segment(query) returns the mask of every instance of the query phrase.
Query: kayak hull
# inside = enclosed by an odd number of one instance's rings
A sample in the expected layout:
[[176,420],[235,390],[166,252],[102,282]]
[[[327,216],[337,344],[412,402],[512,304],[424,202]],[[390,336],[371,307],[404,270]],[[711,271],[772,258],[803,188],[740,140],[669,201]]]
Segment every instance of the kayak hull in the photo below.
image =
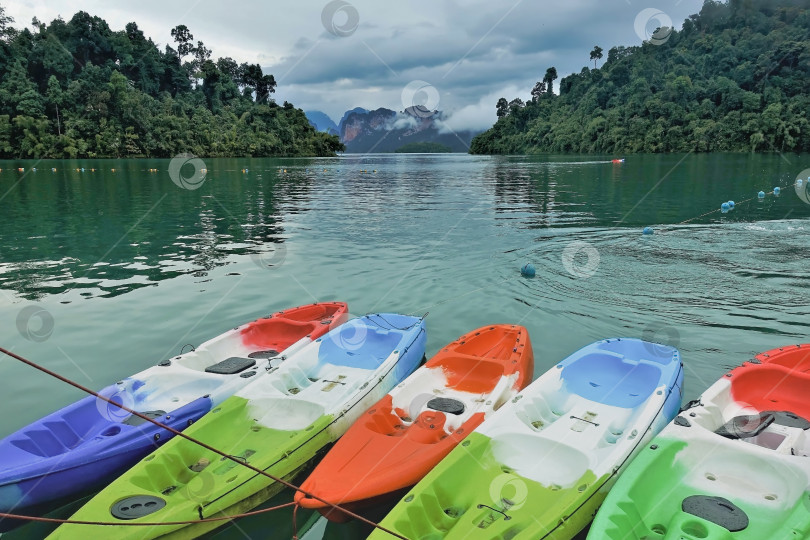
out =
[[[0,441],[0,512],[25,513],[62,498],[75,496],[101,487],[173,437],[172,433],[93,396],[88,396],[19,430]],[[99,391],[101,396],[151,417],[177,430],[182,430],[199,419],[228,396],[249,383],[250,375],[275,362],[280,362],[279,353],[295,351],[328,331],[331,325],[346,321],[347,304],[335,302],[309,305],[287,310],[233,329],[203,344],[195,350],[173,358]],[[243,362],[243,369],[233,368],[235,359]]]
[[[598,342],[574,353],[540,377],[489,418],[405,495],[381,524],[413,540],[435,538],[459,539],[463,538],[504,539],[573,538],[590,520],[618,475],[634,455],[678,412],[684,372],[676,349],[625,338]],[[370,538],[385,538],[375,531]]]
[[[342,325],[290,356],[278,367],[257,376],[253,382],[217,407],[185,433],[278,478],[291,478],[341,435],[359,415],[416,368],[424,355],[426,336],[423,320],[391,314],[365,316]],[[193,521],[205,517],[243,511],[259,504],[285,486],[183,438],[176,438],[145,458],[102,491],[75,514],[74,519],[111,522],[126,521],[114,512],[134,497],[147,496],[163,505],[131,519],[144,522]],[[163,525],[156,527],[108,527],[104,529],[119,539],[141,539],[172,535],[176,537],[195,536],[211,525],[198,523],[189,526]],[[52,538],[81,538],[93,533],[93,527],[62,525],[53,533]]]
[[489,325],[466,334],[444,347],[434,357],[365,413],[335,445],[301,486],[294,500],[302,507],[318,510],[331,521],[343,522],[349,516],[322,501],[332,502],[350,510],[366,508],[395,497],[414,485],[489,415],[516,395],[530,380],[533,370],[533,353],[527,329],[516,325]]
[[810,391],[810,344],[768,351],[728,373],[709,388],[644,448],[612,490],[595,519],[589,538],[639,540],[643,538],[686,539],[703,538],[713,540],[779,538],[810,539],[810,462],[810,416],[806,397]]

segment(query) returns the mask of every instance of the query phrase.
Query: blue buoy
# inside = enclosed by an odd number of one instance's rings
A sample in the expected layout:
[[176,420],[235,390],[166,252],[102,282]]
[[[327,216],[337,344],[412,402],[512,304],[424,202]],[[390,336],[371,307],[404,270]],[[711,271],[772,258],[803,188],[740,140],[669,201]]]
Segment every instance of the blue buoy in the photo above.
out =
[[81,168],[81,172],[84,172],[86,170],[83,168]]
[[526,277],[535,277],[536,273],[536,269],[532,263],[528,263],[522,267],[521,270],[521,274]]
[[727,202],[731,210],[732,208],[732,211],[735,207],[735,202],[732,200]]
[[646,226],[648,227],[644,227],[643,231],[643,235],[652,235],[654,234],[654,230],[652,227]]
[[760,191],[758,194],[758,198],[760,199],[764,199],[765,197],[765,193],[764,191]]
[[781,192],[781,188],[779,187],[775,187],[773,190],[773,192],[775,196],[779,196]]
[[728,202],[724,202],[726,203],[722,203],[721,208],[722,213],[728,213],[730,209],[730,206]]

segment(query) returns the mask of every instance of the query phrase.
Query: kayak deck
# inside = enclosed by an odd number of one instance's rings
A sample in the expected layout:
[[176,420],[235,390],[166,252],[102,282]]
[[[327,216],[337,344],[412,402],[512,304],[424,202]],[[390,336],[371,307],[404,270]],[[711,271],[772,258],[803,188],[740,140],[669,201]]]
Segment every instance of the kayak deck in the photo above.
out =
[[[398,328],[391,327],[371,316],[353,320],[333,330],[292,355],[280,365],[256,376],[255,380],[190,427],[185,433],[277,477],[287,477],[308,463],[323,447],[337,439],[362,412],[395,384],[416,367],[424,354],[425,338],[424,323],[418,318],[385,314],[385,320],[394,323]],[[166,504],[134,518],[146,521],[195,520],[256,502],[256,493],[272,493],[274,481],[185,439],[175,438],[122,475],[77,512],[74,518],[107,521],[120,520],[109,511],[114,503],[136,496],[147,495]],[[118,538],[152,538],[167,534],[184,536],[189,530],[176,524],[154,528],[134,527],[105,528]],[[62,525],[55,532],[53,538],[76,538],[91,534],[94,530],[79,526]],[[348,341],[350,336],[363,338]]]
[[[0,511],[21,510],[102,486],[144,456],[173,437],[172,433],[93,396],[89,396],[19,430],[0,441]],[[348,309],[346,303],[328,302],[297,307],[248,323],[207,341],[194,350],[168,360],[101,390],[100,395],[179,430],[183,430],[241,387],[266,366],[282,362],[279,354],[299,348],[345,320]]]
[[728,373],[713,385],[643,450],[617,483],[593,524],[591,536],[599,539],[704,538],[712,540],[778,538],[810,538],[810,511],[806,502],[810,494],[810,425],[806,397],[810,391],[810,344],[768,351]]
[[[468,333],[445,347],[421,368],[394,389],[360,418],[336,444],[302,485],[302,490],[350,509],[361,508],[413,486],[490,414],[514,396],[530,380],[533,370],[533,354],[527,329],[514,325],[491,325]],[[299,491],[295,499],[302,507],[318,509],[332,521],[343,521],[345,514]]]
[[[577,351],[533,382],[471,434],[402,499],[382,524],[412,539],[443,538],[490,538],[503,539],[570,538],[586,525],[604,497],[610,482],[639,446],[674,417],[679,407],[683,372],[676,349],[629,339],[601,341]],[[370,538],[384,538],[383,534],[375,532]]]

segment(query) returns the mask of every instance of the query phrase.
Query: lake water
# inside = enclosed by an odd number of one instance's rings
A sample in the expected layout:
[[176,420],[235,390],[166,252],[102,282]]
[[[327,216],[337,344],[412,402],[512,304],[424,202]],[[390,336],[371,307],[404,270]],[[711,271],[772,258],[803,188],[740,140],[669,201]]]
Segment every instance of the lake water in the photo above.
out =
[[[799,173],[810,166],[810,156],[714,155],[631,156],[623,165],[592,156],[486,157],[451,155],[368,155],[321,159],[249,159],[203,160],[207,172],[197,189],[184,189],[171,181],[169,160],[0,162],[0,344],[96,390],[177,353],[185,343],[199,343],[247,320],[290,306],[322,300],[346,300],[355,316],[372,311],[428,313],[428,356],[463,333],[490,323],[518,323],[528,327],[536,356],[536,375],[587,343],[613,336],[641,337],[679,346],[686,366],[686,398],[696,397],[724,372],[762,350],[810,340],[810,284],[807,259],[810,246],[810,208],[791,187]],[[0,358],[0,435],[6,434],[82,396],[79,392],[9,358]],[[268,518],[252,518],[217,533],[216,538],[266,537]],[[353,526],[329,527],[327,538],[349,538],[358,533]],[[522,278],[518,269],[529,261],[538,269],[535,279]],[[18,529],[10,538],[37,537],[37,528]],[[757,191],[769,191],[781,185],[783,194],[757,200]],[[739,202],[731,213],[713,212],[730,199]],[[282,535],[291,515],[272,517]],[[641,236],[644,226],[655,226],[655,236]]]

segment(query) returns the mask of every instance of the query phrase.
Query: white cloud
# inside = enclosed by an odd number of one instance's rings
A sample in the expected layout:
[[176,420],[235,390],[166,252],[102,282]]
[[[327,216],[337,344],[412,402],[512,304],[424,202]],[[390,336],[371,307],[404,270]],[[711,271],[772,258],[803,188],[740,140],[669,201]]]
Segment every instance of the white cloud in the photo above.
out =
[[525,89],[510,85],[484,96],[476,103],[468,105],[450,113],[439,129],[441,133],[472,131],[482,131],[491,127],[497,119],[495,105],[500,97],[510,100],[515,96],[525,92]]

